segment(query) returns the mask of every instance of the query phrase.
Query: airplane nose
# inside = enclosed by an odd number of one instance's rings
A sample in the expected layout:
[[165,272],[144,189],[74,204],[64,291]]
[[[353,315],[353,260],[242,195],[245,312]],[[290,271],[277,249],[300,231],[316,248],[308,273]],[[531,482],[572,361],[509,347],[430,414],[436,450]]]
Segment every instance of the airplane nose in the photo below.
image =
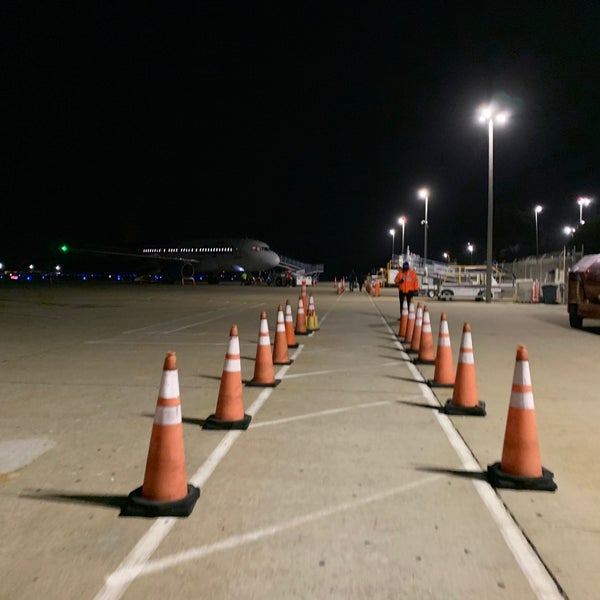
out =
[[280,261],[279,255],[274,252],[271,252],[272,267],[274,268],[275,267],[279,265]]

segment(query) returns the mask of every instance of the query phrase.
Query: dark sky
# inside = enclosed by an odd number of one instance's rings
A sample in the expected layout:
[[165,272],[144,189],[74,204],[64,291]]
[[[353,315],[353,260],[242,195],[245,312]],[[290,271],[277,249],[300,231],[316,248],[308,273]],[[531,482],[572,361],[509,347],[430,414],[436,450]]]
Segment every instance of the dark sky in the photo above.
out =
[[494,259],[535,253],[534,205],[544,205],[538,221],[540,252],[563,248],[563,225],[578,225],[578,196],[596,199],[583,215],[588,221],[600,215],[600,2],[479,2],[412,2],[160,2],[130,7],[125,3],[14,3],[4,20],[9,30],[3,49],[8,97],[4,118],[8,154],[2,196],[2,251],[45,249],[58,240],[92,244],[130,246],[195,237],[248,235],[265,241],[281,254],[309,262],[323,262],[328,275],[384,265],[392,251],[391,227],[396,227],[395,250],[402,244],[398,217],[406,214],[405,241],[415,253],[423,254],[424,203],[416,194],[421,185],[430,188],[428,257],[438,259],[445,250],[461,262],[468,262],[467,241],[475,244],[475,262],[484,262],[487,220],[488,130],[476,122],[476,109],[492,99],[512,112],[508,126],[494,129]]

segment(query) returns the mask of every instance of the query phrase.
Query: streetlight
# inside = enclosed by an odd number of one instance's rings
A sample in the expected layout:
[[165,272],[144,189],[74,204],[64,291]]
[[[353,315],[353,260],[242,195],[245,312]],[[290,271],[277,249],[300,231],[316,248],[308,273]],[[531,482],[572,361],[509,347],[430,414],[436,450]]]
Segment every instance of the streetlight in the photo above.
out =
[[539,247],[538,226],[538,214],[543,211],[543,207],[539,205],[537,205],[534,209],[535,220],[536,242],[536,260],[539,256]]
[[443,257],[449,264],[450,260],[450,254],[447,252],[443,252]]
[[426,188],[422,188],[419,192],[419,197],[425,199],[425,209],[424,220],[421,221],[421,224],[424,225],[424,259],[425,277],[427,277],[427,247],[428,225],[428,206],[429,190]]
[[564,235],[568,235],[572,237],[575,231],[576,231],[574,227],[569,226],[565,226],[562,231],[566,234]]
[[401,254],[404,255],[404,238],[405,230],[406,218],[405,216],[401,216],[398,221],[402,228],[402,243]]
[[489,150],[488,171],[488,208],[487,231],[486,273],[485,302],[490,304],[492,297],[491,285],[492,281],[492,251],[493,229],[493,141],[494,121],[501,125],[505,123],[508,119],[508,113],[504,112],[498,112],[494,106],[490,106],[482,107],[479,112],[479,121],[488,125],[488,146]]
[[395,229],[390,229],[389,232],[391,236],[392,234],[392,261],[393,259],[395,248]]
[[471,255],[471,264],[473,264],[473,255],[474,247],[472,243],[468,241],[467,245],[467,249],[470,253]]
[[584,206],[588,207],[591,202],[591,199],[586,197],[581,197],[576,201],[579,205],[579,212],[580,216],[579,221],[580,225],[583,225],[585,223],[582,217],[582,213],[583,207]]

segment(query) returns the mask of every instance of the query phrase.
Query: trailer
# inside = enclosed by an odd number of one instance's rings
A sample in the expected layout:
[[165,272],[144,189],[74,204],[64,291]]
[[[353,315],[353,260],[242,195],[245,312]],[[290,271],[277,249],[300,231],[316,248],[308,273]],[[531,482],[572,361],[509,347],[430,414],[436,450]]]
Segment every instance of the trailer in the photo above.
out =
[[567,293],[567,306],[569,318],[569,323],[572,328],[581,329],[583,325],[583,318],[589,318],[600,319],[600,254],[591,254],[580,259],[568,272]]

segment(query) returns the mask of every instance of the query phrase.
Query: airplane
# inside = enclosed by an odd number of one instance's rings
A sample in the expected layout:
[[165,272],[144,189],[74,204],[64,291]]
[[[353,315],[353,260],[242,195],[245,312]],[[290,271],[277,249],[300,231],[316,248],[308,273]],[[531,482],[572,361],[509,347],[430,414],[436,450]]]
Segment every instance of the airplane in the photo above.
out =
[[139,259],[157,267],[164,281],[177,281],[206,276],[208,283],[218,283],[220,274],[224,272],[246,273],[268,271],[278,266],[281,258],[263,241],[247,238],[221,238],[219,239],[203,239],[186,241],[176,245],[144,247],[138,252],[73,248],[63,244],[60,248],[61,252],[66,253],[70,251]]

